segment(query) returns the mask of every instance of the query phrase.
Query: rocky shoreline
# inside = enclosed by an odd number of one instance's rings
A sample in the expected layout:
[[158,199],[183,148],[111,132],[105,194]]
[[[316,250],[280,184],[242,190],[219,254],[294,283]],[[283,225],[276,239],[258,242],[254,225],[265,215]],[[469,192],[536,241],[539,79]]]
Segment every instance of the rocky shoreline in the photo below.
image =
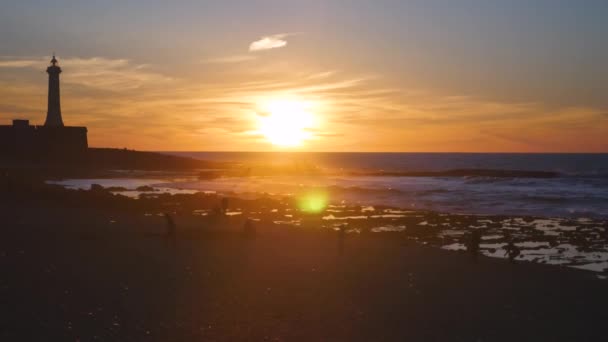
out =
[[[206,340],[464,340],[504,341],[519,340],[601,340],[605,335],[602,316],[608,301],[603,274],[529,261],[542,248],[562,249],[565,244],[576,246],[577,253],[595,253],[604,246],[600,235],[607,222],[464,215],[334,204],[317,213],[303,212],[295,199],[260,198],[256,199],[230,198],[225,202],[216,194],[173,195],[163,194],[133,199],[101,189],[80,191],[34,182],[3,182],[0,193],[3,237],[0,241],[0,272],[5,275],[0,283],[0,338],[4,340],[150,340]],[[445,246],[459,246],[472,229],[482,229],[482,255],[499,254],[506,229],[521,240],[524,259],[513,264],[500,258],[481,257],[475,263],[467,253],[444,250]],[[165,213],[170,213],[178,229],[174,243],[167,241]],[[246,221],[252,222],[256,234],[243,233]]]

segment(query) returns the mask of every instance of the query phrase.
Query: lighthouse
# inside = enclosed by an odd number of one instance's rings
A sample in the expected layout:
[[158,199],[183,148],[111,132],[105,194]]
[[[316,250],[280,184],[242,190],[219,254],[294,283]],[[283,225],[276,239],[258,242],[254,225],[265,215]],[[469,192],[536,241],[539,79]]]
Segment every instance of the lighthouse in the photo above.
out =
[[48,101],[47,114],[44,126],[51,127],[62,127],[64,126],[61,113],[60,98],[60,83],[59,76],[62,71],[54,54],[52,56],[51,64],[46,71],[49,75],[48,90]]
[[60,103],[60,80],[59,76],[62,71],[54,54],[46,71],[48,75],[48,102],[46,119],[44,125],[30,125],[29,119],[14,119],[12,125],[0,125],[0,158],[7,157],[11,160],[38,162],[49,162],[58,163],[78,160],[84,156],[88,150],[87,127],[65,126],[63,122]]

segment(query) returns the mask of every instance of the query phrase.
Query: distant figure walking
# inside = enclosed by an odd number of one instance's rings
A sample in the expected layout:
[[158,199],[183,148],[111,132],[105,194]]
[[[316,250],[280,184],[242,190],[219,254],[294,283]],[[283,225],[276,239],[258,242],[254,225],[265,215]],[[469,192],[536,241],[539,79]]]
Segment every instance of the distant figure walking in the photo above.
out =
[[243,228],[243,234],[246,238],[251,239],[255,237],[257,233],[255,225],[252,219],[248,218],[245,222]]
[[220,220],[223,215],[221,207],[219,205],[215,205],[217,206],[214,206],[212,210],[211,209],[210,218],[214,221]]
[[470,254],[473,261],[477,261],[480,247],[481,239],[481,233],[479,229],[476,229],[471,232],[469,242],[468,240],[467,250]]
[[228,198],[224,197],[221,201],[221,211],[224,216],[227,212],[229,207],[229,202]]
[[165,213],[164,215],[166,220],[166,233],[165,237],[167,246],[172,246],[174,247],[176,243],[176,225],[173,218],[169,213]]
[[339,227],[338,236],[338,251],[340,256],[342,256],[344,253],[344,246],[346,230],[346,225],[343,225]]
[[505,253],[507,256],[510,262],[513,263],[515,262],[515,258],[521,254],[521,250],[514,244],[514,240],[513,239],[509,233],[505,233],[505,237],[507,240],[507,244],[505,247]]

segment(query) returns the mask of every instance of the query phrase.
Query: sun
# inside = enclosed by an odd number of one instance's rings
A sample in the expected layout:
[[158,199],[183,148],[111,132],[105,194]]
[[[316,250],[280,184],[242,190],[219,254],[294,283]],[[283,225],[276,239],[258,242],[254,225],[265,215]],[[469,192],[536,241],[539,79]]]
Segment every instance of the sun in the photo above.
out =
[[283,147],[293,147],[300,146],[307,140],[311,139],[313,135],[311,131],[315,122],[310,103],[294,100],[272,100],[261,106],[262,114],[258,114],[258,131],[272,144]]

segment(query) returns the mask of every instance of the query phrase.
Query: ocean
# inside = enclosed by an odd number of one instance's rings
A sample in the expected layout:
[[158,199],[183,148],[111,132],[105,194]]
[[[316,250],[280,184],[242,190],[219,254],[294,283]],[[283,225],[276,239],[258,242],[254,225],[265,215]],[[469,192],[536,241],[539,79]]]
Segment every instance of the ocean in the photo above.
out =
[[329,169],[408,171],[440,171],[454,169],[474,169],[552,171],[574,176],[608,177],[608,154],[589,154],[579,153],[573,154],[565,153],[561,154],[547,153],[383,153],[335,152],[161,152],[211,161],[252,163],[270,163],[285,164],[289,163],[312,164]]
[[[189,182],[181,182],[173,185],[185,189],[210,190],[224,192],[247,193],[266,192],[290,194],[305,186],[341,188],[341,198],[334,199],[373,205],[383,204],[402,208],[425,209],[447,212],[483,214],[526,215],[545,217],[587,217],[608,218],[608,154],[465,153],[305,153],[269,152],[169,152],[172,154],[219,162],[234,162],[246,164],[285,164],[310,165],[328,170],[328,176],[318,177],[260,177]],[[455,169],[477,169],[543,171],[557,172],[559,176],[554,178],[494,177],[433,177],[349,176],[331,175],[331,171],[408,171],[445,171]]]
[[[151,185],[171,193],[186,193],[194,191],[209,191],[246,197],[254,197],[269,194],[277,196],[295,195],[307,188],[321,188],[330,190],[330,202],[364,205],[385,205],[400,208],[418,210],[429,210],[452,213],[573,218],[608,218],[608,154],[516,154],[478,153],[297,153],[275,152],[162,152],[171,154],[218,162],[232,162],[251,167],[258,165],[294,165],[319,168],[326,171],[322,175],[300,176],[269,176],[229,177],[206,180],[194,178],[178,179],[168,177],[152,180],[130,179],[100,180],[67,180],[59,183],[74,188],[89,188],[91,183],[99,183],[105,186],[121,186],[134,189],[142,184]],[[446,171],[454,169],[476,169],[542,171],[558,172],[558,177],[541,178],[473,176],[455,177],[414,177],[382,175],[374,172]],[[368,175],[353,175],[348,172],[368,172]],[[128,194],[136,196],[138,192],[134,191]]]

